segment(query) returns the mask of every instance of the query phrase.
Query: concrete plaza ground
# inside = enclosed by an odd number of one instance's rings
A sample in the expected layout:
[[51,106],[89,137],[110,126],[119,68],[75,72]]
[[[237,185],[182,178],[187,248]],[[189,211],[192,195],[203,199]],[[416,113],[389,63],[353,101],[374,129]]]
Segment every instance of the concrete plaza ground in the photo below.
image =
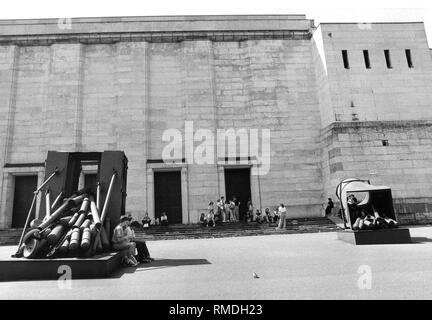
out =
[[[156,261],[150,264],[141,265],[137,268],[125,268],[109,279],[73,280],[70,289],[60,288],[57,281],[28,281],[0,283],[0,299],[223,299],[415,299],[432,299],[432,227],[411,228],[412,244],[390,245],[356,246],[336,240],[336,232],[322,233],[258,236],[230,238],[154,241],[148,242],[148,247]],[[361,289],[358,283],[368,284],[359,280],[366,276],[362,273],[370,267],[371,274],[371,287]],[[0,249],[13,251],[15,247],[0,247]],[[260,278],[254,278],[253,273],[257,274]]]

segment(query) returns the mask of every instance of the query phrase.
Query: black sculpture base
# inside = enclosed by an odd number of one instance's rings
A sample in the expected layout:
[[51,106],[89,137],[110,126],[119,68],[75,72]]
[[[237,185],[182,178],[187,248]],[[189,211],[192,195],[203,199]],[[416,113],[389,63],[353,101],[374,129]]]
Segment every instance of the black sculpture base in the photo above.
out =
[[100,254],[90,258],[68,258],[46,259],[36,259],[14,258],[7,256],[0,256],[0,281],[38,280],[58,280],[64,272],[64,266],[69,266],[72,280],[73,279],[108,278],[111,274],[121,266],[121,254],[117,252]]
[[410,234],[409,229],[401,228],[396,228],[394,229],[368,230],[348,230],[338,231],[337,234],[338,239],[355,245],[362,245],[385,244],[397,244],[412,243]]

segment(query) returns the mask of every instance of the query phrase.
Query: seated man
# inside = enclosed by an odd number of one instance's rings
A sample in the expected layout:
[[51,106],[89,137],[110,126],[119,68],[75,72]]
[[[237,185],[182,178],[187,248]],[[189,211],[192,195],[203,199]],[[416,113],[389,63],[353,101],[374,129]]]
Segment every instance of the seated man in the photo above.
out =
[[214,222],[215,226],[217,223],[218,225],[222,223],[222,216],[220,212],[218,212],[214,214]]
[[207,226],[207,220],[205,216],[205,213],[201,213],[200,217],[199,222],[202,226]]
[[347,204],[348,210],[351,220],[355,222],[352,225],[352,229],[355,230],[359,230],[361,225],[363,224],[363,220],[365,216],[362,212],[358,210],[358,206],[357,205],[358,201],[357,200],[353,194],[350,194],[347,198]]
[[266,207],[265,212],[263,216],[263,221],[267,221],[265,222],[269,223],[273,222],[273,218],[272,216],[269,208],[267,208]]
[[151,219],[148,215],[148,212],[145,212],[145,214],[142,220],[143,227],[146,228],[150,227],[151,223]]
[[358,202],[354,195],[352,194],[350,194],[347,198],[347,202],[348,212],[350,213],[351,217],[356,217],[356,218],[360,216],[360,212],[358,212]]
[[208,227],[215,227],[215,219],[214,208],[214,204],[211,200],[208,206],[207,224]]
[[278,222],[280,217],[279,218],[279,214],[278,210],[274,210],[273,215],[273,222],[277,223]]
[[263,216],[262,218],[261,212],[257,209],[255,214],[254,219],[257,223],[261,224],[262,222]]
[[168,218],[165,212],[163,212],[160,219],[160,222],[162,226],[168,226]]
[[128,226],[129,219],[124,215],[120,217],[120,223],[114,228],[112,240],[113,244],[113,249],[119,251],[126,251],[123,261],[126,265],[133,266],[137,266],[138,263],[134,256],[135,252],[136,245],[127,235],[126,229]]
[[128,219],[127,226],[125,230],[126,234],[126,238],[130,241],[134,241],[137,250],[137,254],[135,257],[138,262],[143,263],[147,263],[154,260],[150,255],[145,241],[136,239],[134,231],[130,226],[131,219]]

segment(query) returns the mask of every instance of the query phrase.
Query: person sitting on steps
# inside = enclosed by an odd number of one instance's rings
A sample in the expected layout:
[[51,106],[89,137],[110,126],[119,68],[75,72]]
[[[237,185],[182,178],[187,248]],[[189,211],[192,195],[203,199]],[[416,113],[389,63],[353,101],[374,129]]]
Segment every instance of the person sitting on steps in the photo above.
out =
[[150,227],[151,223],[151,219],[148,215],[148,212],[145,212],[145,214],[142,220],[143,227],[146,228]]
[[127,225],[125,229],[126,234],[126,238],[130,241],[135,243],[137,254],[135,257],[136,260],[141,263],[148,263],[155,260],[150,256],[150,255],[149,251],[144,240],[140,240],[136,238],[134,230],[131,227],[131,220],[133,219],[128,217],[128,221]]
[[263,216],[263,221],[265,221],[270,224],[271,223],[273,222],[273,217],[269,208],[265,208],[265,212]]
[[199,222],[202,226],[207,226],[207,220],[205,216],[205,213],[201,213],[200,217]]
[[135,258],[135,253],[136,245],[127,235],[126,229],[128,225],[128,218],[123,215],[120,218],[120,223],[114,228],[113,232],[112,241],[113,245],[112,246],[114,250],[119,251],[125,251],[125,255],[122,262],[129,266],[136,266],[139,264]]
[[208,227],[215,227],[215,222],[214,207],[214,203],[211,201],[208,206],[207,226]]
[[257,222],[259,224],[261,224],[263,222],[263,218],[259,209],[257,209],[255,215],[254,219],[256,223]]
[[166,212],[162,212],[161,219],[160,217],[160,222],[162,226],[168,226],[168,218],[166,214]]

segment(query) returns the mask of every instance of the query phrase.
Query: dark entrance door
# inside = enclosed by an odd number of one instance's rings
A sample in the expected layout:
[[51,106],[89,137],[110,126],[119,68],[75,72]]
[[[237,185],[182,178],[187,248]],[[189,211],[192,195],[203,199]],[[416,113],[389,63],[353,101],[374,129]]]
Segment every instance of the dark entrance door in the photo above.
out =
[[[24,227],[28,212],[31,206],[33,198],[33,193],[37,187],[37,178],[36,174],[31,176],[15,176],[14,203],[13,201],[13,205],[12,228],[20,228]],[[35,218],[35,212],[36,206],[35,204],[29,221]]]
[[168,222],[171,224],[182,223],[182,212],[181,189],[181,178],[180,171],[163,171],[159,172],[154,172],[154,180],[155,202],[155,216],[160,218],[162,212],[166,212],[168,218]]
[[240,221],[243,221],[244,216],[247,211],[247,203],[250,198],[251,200],[250,174],[250,168],[243,168],[239,169],[233,168],[225,168],[225,187],[226,193],[225,198],[229,200],[236,196],[238,201],[240,201],[239,215]]

